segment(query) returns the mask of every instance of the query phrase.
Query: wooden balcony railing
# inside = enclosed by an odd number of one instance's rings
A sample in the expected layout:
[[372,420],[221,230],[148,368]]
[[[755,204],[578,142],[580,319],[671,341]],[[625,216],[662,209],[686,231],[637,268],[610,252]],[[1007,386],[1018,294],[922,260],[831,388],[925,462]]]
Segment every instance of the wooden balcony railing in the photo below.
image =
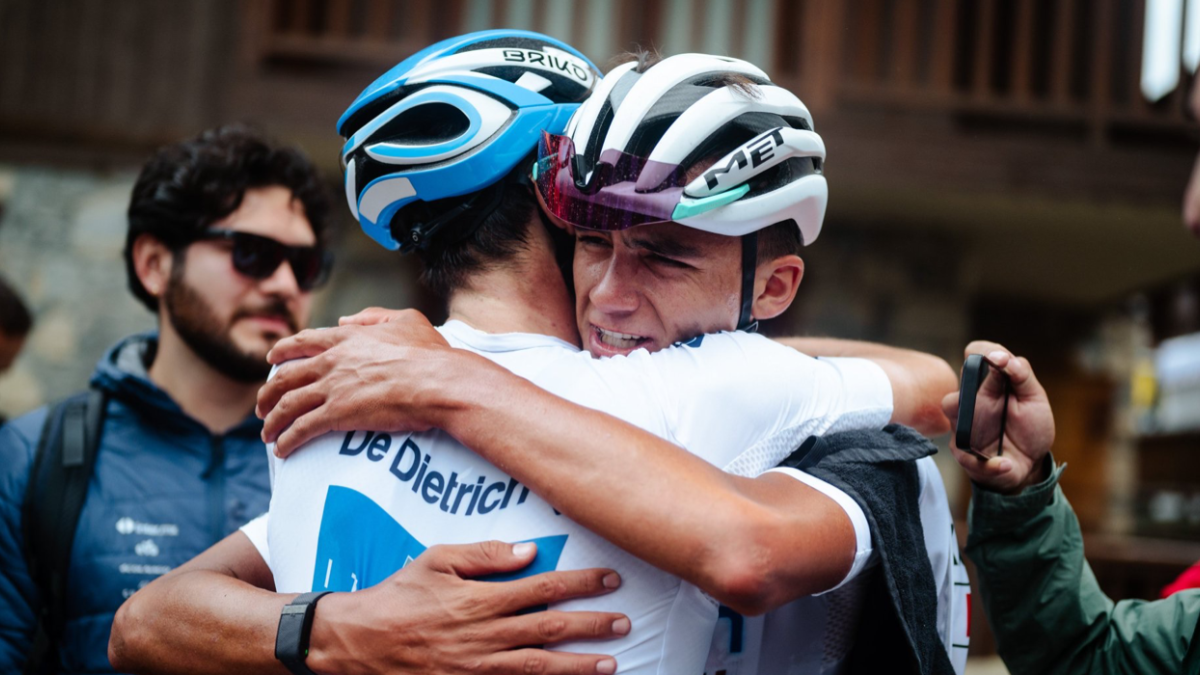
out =
[[1063,122],[1086,131],[1095,142],[1104,143],[1126,131],[1182,129],[1188,124],[1184,86],[1157,103],[1148,103],[1139,91],[1145,0],[852,0],[846,4],[847,50],[837,95],[841,102],[888,103],[916,109],[936,109]]
[[705,51],[732,54],[765,66],[778,82],[796,88],[813,108],[865,105],[1056,123],[1102,145],[1141,131],[1152,135],[1184,129],[1188,123],[1183,88],[1152,105],[1138,93],[1144,0],[560,0],[266,0],[264,33],[258,45],[258,57],[266,63],[295,59],[382,68],[436,40],[464,31],[500,26],[540,30],[572,42],[602,64],[614,54],[641,46],[666,52]]

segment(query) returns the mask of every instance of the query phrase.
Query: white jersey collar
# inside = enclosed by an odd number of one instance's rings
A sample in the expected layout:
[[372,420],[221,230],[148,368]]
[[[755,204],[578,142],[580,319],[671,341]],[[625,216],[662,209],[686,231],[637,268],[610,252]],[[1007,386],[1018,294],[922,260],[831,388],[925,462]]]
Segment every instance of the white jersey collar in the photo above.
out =
[[450,320],[437,329],[455,347],[464,346],[478,352],[493,353],[516,351],[541,347],[553,347],[567,349],[573,352],[582,351],[577,346],[555,337],[531,333],[509,333],[491,334],[478,330],[459,320]]

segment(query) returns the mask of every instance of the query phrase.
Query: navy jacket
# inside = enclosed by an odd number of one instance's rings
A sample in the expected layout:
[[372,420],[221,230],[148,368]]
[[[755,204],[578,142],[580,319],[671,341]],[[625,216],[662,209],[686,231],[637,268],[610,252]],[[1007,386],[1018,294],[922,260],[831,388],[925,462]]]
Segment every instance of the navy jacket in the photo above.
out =
[[[216,436],[188,415],[147,377],[147,367],[157,343],[154,333],[129,337],[112,348],[99,363],[91,382],[108,393],[107,414],[91,483],[75,537],[68,574],[67,624],[60,654],[65,673],[112,673],[106,653],[113,617],[124,599],[153,579],[187,561],[268,508],[270,493],[266,452],[260,438],[261,422],[252,415],[224,435]],[[32,462],[47,411],[44,407],[0,426],[0,673],[19,673],[25,662],[34,630],[38,593],[28,574],[20,520]]]

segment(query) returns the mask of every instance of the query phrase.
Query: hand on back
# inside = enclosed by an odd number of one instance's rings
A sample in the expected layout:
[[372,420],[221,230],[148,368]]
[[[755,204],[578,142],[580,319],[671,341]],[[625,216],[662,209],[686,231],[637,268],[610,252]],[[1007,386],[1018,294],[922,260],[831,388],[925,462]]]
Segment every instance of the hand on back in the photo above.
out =
[[470,363],[472,368],[495,367],[489,361],[465,351],[452,349],[424,315],[414,310],[395,311],[373,308],[343,319],[338,327],[306,330],[278,342],[267,357],[274,364],[283,364],[259,392],[256,412],[264,421],[263,440],[276,443],[275,454],[284,458],[303,443],[330,431],[362,430],[412,432],[438,427],[439,413],[443,411],[437,385],[452,382],[456,364]]
[[599,569],[550,572],[506,582],[478,581],[472,577],[515,571],[528,565],[536,554],[532,544],[514,546],[493,540],[476,544],[432,547],[379,585],[352,593],[328,595],[317,607],[307,665],[316,672],[397,673],[457,673],[461,672],[571,674],[612,674],[618,665],[611,656],[544,651],[533,646],[567,641],[612,639],[630,632],[630,622],[624,615],[608,612],[564,612],[552,610],[516,615],[521,610],[574,598],[597,596],[611,591],[621,583],[615,571]]

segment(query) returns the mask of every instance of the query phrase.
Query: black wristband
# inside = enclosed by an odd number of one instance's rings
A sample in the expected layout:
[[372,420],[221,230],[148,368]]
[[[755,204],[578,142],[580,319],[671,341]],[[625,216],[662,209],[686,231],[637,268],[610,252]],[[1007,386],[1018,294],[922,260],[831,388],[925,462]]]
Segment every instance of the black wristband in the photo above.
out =
[[315,675],[305,664],[308,651],[312,625],[317,601],[330,592],[326,591],[308,593],[300,595],[282,609],[278,629],[275,647],[275,657],[287,667],[289,671],[297,675]]

